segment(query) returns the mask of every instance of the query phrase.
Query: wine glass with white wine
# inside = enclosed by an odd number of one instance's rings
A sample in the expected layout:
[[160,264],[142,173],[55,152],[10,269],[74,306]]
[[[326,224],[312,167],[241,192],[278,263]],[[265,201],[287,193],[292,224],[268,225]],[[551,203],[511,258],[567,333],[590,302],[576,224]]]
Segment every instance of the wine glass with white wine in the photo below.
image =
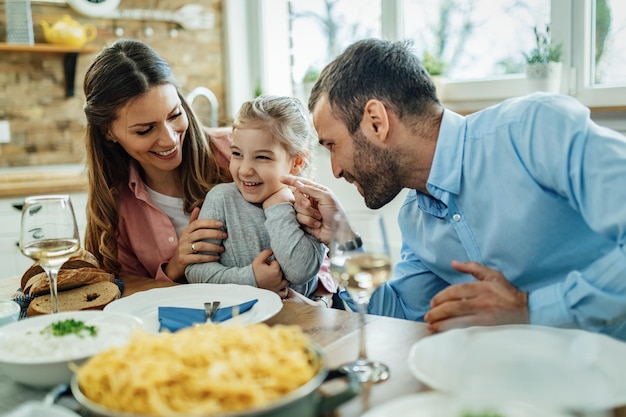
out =
[[71,201],[69,195],[45,195],[27,197],[22,208],[20,243],[20,249],[23,254],[38,262],[48,275],[51,299],[51,313],[58,313],[57,276],[60,266],[79,250],[80,246],[79,234]]
[[363,211],[356,211],[348,214],[341,212],[336,213],[334,217],[329,253],[331,274],[338,283],[341,289],[345,289],[357,306],[360,320],[359,354],[356,360],[341,367],[345,371],[356,375],[361,382],[377,382],[386,380],[389,376],[389,369],[385,364],[368,359],[366,347],[365,316],[370,298],[375,289],[390,279],[392,271],[389,250],[383,219],[381,215],[373,212]]

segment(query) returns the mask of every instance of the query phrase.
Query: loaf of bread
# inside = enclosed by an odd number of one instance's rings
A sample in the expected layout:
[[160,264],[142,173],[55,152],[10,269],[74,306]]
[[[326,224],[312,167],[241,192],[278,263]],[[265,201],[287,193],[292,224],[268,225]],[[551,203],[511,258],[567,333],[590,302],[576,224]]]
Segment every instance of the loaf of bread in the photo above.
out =
[[[120,291],[118,286],[112,282],[105,281],[87,285],[58,293],[58,299],[59,311],[98,310],[103,309],[106,305],[120,297]],[[27,310],[28,317],[50,313],[51,309],[50,294],[37,297],[31,301]]]
[[[60,269],[57,278],[57,288],[59,292],[68,290],[86,285],[104,281],[113,282],[115,278],[113,274],[108,273],[98,268],[88,267],[83,267],[74,269]],[[31,277],[22,287],[22,292],[27,295],[37,296],[49,293],[50,289],[48,276],[44,271]]]
[[[82,248],[81,247],[77,253],[71,257],[61,266],[61,270],[69,269],[88,268],[100,268],[97,260],[93,254]],[[34,276],[45,272],[39,263],[35,263],[25,271],[21,278],[21,287],[24,293],[28,295],[24,289],[29,280]]]

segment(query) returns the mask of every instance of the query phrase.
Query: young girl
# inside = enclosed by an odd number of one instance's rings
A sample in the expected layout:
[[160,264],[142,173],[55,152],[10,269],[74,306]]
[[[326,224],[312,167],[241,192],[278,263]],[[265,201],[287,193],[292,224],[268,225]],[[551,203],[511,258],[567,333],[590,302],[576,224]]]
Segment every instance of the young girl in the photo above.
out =
[[305,296],[310,296],[317,287],[318,275],[325,253],[325,246],[317,239],[303,231],[297,220],[293,206],[294,196],[291,190],[278,179],[285,174],[302,175],[310,165],[310,156],[317,137],[304,108],[298,100],[288,97],[262,96],[243,104],[233,124],[230,170],[234,183],[216,185],[207,195],[198,217],[220,220],[229,238],[225,240],[205,240],[210,243],[223,244],[225,249],[218,262],[189,264],[185,272],[188,282],[230,283],[246,284],[266,288],[281,272],[292,288]]

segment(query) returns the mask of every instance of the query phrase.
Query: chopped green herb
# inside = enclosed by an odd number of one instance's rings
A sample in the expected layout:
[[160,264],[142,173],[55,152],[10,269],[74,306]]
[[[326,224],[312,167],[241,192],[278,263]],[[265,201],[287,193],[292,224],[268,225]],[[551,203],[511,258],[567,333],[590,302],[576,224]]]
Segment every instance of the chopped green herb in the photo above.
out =
[[97,328],[94,326],[87,326],[84,322],[71,319],[66,319],[66,320],[55,322],[47,326],[41,330],[40,334],[52,334],[53,336],[60,337],[72,334],[82,337],[85,335],[84,332],[89,336],[97,336]]

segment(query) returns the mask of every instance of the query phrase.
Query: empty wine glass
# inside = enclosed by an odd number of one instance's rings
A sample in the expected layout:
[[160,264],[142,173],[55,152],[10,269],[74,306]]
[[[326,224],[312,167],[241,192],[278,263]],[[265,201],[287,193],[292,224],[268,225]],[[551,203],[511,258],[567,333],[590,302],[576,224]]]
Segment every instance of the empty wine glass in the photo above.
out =
[[69,195],[46,195],[27,197],[22,208],[20,240],[20,249],[23,254],[38,262],[48,275],[51,298],[51,313],[58,313],[57,276],[60,266],[79,250],[80,246],[79,234],[71,201]]
[[373,361],[368,358],[366,347],[365,316],[370,298],[375,289],[384,283],[390,278],[392,270],[386,233],[382,216],[373,212],[359,211],[348,214],[341,212],[335,213],[329,250],[330,264],[330,272],[341,288],[346,290],[358,307],[360,319],[359,354],[355,361],[341,366],[345,371],[355,374],[361,382],[377,382],[385,380],[389,377],[389,370],[386,365],[377,361]]

